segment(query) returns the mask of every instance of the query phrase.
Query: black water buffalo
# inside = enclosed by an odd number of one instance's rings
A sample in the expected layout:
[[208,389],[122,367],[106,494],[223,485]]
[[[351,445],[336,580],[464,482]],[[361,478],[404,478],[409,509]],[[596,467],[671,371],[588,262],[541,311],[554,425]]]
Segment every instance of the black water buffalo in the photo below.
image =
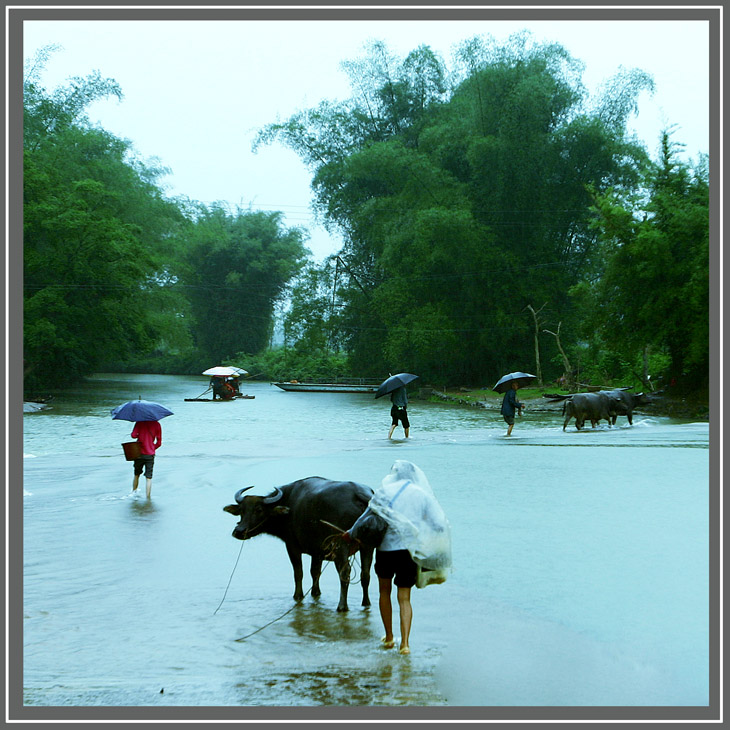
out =
[[[348,611],[347,596],[350,572],[348,557],[349,546],[340,539],[336,530],[321,521],[324,520],[346,531],[366,508],[374,492],[370,487],[349,481],[333,481],[320,477],[312,476],[276,488],[272,495],[264,496],[242,495],[249,487],[239,490],[235,495],[235,503],[222,509],[241,518],[233,531],[233,536],[242,541],[263,533],[275,536],[284,541],[294,572],[295,585],[294,600],[301,601],[304,596],[302,585],[303,574],[302,554],[311,555],[312,597],[321,595],[319,583],[323,560],[333,560],[340,578],[340,597],[337,611]],[[368,591],[373,548],[361,547],[360,553],[363,606],[370,606]]]
[[611,411],[617,407],[613,398],[603,393],[597,392],[595,393],[578,393],[572,395],[564,401],[563,408],[564,422],[563,429],[564,431],[571,418],[575,418],[576,427],[579,431],[583,426],[586,420],[589,420],[593,428],[603,419],[607,420],[611,426]]
[[619,389],[608,391],[600,391],[600,393],[606,394],[611,400],[611,405],[610,412],[612,425],[616,423],[618,415],[626,415],[628,420],[629,425],[632,425],[632,414],[635,407],[649,403],[651,399],[643,393],[631,393],[625,390]]

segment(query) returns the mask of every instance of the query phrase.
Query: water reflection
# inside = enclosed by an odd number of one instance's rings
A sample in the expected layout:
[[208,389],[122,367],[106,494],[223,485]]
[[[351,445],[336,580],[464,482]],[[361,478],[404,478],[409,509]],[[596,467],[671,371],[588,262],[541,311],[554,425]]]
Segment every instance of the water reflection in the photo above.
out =
[[149,499],[143,495],[137,495],[135,494],[129,502],[131,512],[140,517],[145,518],[153,518],[159,511],[159,506],[150,497]]
[[414,671],[411,659],[392,651],[382,655],[373,667],[369,662],[364,665],[357,658],[345,653],[342,659],[322,666],[321,661],[310,669],[301,667],[288,672],[276,671],[268,672],[264,675],[250,675],[242,678],[235,688],[243,704],[252,704],[250,697],[256,696],[254,704],[288,706],[374,706],[443,705],[447,702],[438,693],[423,666],[420,671]]
[[375,638],[369,614],[372,609],[362,608],[350,608],[349,612],[339,613],[329,605],[325,606],[318,603],[313,603],[306,605],[299,605],[289,616],[289,627],[299,638],[313,639],[319,641],[349,641],[374,642]]

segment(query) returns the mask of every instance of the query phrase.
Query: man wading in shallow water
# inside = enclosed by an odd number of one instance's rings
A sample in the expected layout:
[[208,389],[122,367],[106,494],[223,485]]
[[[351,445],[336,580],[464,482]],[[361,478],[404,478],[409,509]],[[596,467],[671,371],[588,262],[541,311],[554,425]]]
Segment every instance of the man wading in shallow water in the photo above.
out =
[[515,422],[515,412],[518,411],[520,418],[522,415],[522,411],[525,406],[525,404],[517,400],[516,392],[518,388],[517,381],[512,381],[510,390],[507,390],[502,401],[501,412],[505,421],[508,425],[506,436],[510,436]]
[[391,414],[392,424],[389,431],[388,438],[390,439],[399,421],[402,423],[404,429],[405,437],[408,438],[410,425],[407,412],[407,408],[408,400],[406,386],[401,386],[391,393],[391,403],[392,401]]

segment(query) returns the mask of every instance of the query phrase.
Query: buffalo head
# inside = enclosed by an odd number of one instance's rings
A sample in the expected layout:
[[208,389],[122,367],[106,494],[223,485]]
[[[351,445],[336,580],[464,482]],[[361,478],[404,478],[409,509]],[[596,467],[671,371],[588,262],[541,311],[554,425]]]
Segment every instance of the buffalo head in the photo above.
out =
[[272,516],[288,514],[289,507],[278,504],[283,496],[281,489],[276,488],[273,494],[264,497],[255,495],[243,496],[244,492],[254,487],[250,486],[239,490],[234,497],[236,504],[225,506],[223,510],[240,518],[239,522],[235,527],[232,534],[236,539],[245,540],[267,531],[267,523]]

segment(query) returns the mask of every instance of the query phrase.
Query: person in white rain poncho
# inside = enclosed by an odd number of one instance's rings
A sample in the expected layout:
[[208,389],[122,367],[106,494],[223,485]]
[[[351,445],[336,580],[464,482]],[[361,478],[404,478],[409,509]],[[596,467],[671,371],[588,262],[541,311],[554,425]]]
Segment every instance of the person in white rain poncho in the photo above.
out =
[[445,581],[451,565],[451,543],[450,526],[422,470],[410,461],[397,460],[373,495],[366,510],[343,536],[347,542],[371,544],[376,548],[375,571],[379,581],[379,606],[385,632],[382,640],[387,649],[395,646],[392,628],[392,606],[391,601],[392,581],[396,584],[399,607],[401,636],[400,653],[410,654],[409,637],[412,620],[412,607],[410,601],[411,588],[415,585],[420,588]]

